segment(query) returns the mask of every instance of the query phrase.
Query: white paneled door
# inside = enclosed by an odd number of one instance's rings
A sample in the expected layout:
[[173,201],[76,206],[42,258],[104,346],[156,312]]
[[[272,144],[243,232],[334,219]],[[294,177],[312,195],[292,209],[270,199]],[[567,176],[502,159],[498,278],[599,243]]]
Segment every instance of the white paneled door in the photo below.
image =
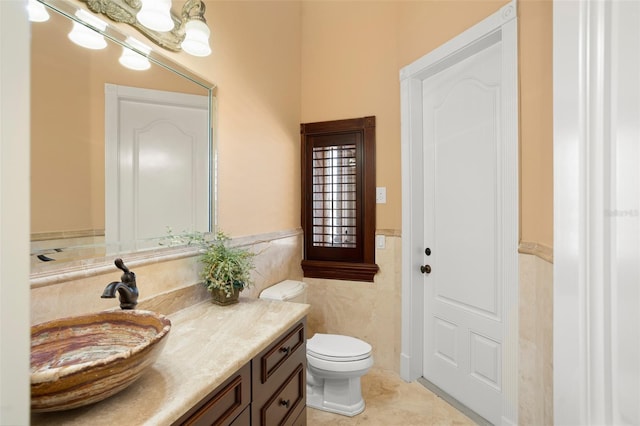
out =
[[499,42],[476,52],[425,80],[423,84],[425,207],[424,262],[432,268],[424,274],[425,296],[425,331],[424,376],[460,401],[492,422],[500,419],[502,376],[502,322],[499,242],[500,196],[498,153],[500,148],[500,114],[501,50]]
[[518,162],[517,23],[516,1],[512,1],[488,17],[401,70],[403,212],[402,253],[403,308],[401,374],[406,380],[416,380],[420,375],[494,425],[517,425],[518,387]]
[[106,232],[107,242],[118,242],[119,250],[153,248],[158,247],[158,237],[166,236],[169,227],[175,234],[197,231],[207,231],[209,227],[209,173],[208,100],[206,96],[200,96],[108,85],[107,90],[107,111],[113,111],[115,120],[106,120],[115,124],[106,130],[113,136],[107,138],[107,172],[115,176],[107,179],[107,211]]

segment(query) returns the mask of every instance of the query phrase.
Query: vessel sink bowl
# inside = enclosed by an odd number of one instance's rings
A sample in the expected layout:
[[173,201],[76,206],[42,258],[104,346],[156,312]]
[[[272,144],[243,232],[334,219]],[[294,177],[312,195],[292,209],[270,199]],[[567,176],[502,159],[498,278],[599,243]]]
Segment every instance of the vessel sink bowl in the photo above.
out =
[[80,407],[100,401],[126,388],[142,375],[147,367],[153,364],[164,346],[171,327],[171,321],[163,315],[141,310],[108,311],[59,319],[35,325],[31,329],[31,411],[38,412],[60,411]]

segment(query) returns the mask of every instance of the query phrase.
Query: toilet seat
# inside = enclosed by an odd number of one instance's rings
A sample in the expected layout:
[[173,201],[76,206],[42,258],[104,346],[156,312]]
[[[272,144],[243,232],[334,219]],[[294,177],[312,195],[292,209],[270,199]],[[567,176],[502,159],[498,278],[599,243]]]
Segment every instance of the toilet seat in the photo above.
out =
[[371,356],[355,361],[343,361],[327,360],[314,357],[313,355],[307,354],[307,367],[312,373],[316,374],[318,370],[322,370],[320,376],[325,377],[329,376],[346,377],[359,377],[367,371],[373,366],[373,357]]
[[335,362],[351,362],[366,359],[370,357],[372,348],[369,344],[359,339],[349,336],[317,333],[312,338],[307,340],[307,354],[315,358]]

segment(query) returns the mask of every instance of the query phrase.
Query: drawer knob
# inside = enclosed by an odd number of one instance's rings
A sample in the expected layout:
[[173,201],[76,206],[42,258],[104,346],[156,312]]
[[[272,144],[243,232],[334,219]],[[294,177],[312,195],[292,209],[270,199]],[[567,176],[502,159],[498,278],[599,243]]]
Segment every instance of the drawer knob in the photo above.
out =
[[284,353],[288,355],[290,353],[291,349],[290,345],[285,347],[281,347],[279,351],[282,353]]
[[280,399],[279,403],[280,405],[286,407],[284,408],[289,408],[290,404],[290,400],[289,399],[285,400],[284,399]]

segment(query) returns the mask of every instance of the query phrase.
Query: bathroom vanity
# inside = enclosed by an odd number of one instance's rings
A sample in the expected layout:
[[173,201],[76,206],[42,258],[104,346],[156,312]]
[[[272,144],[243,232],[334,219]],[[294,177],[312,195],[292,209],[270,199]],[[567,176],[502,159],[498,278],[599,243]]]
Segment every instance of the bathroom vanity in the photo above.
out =
[[245,365],[173,424],[174,425],[217,425],[228,424],[236,426],[245,425],[290,425],[299,426],[306,425],[305,380],[306,355],[305,344],[305,318],[295,324],[276,341]]
[[31,425],[102,425],[125,424],[148,425],[250,425],[306,425],[305,373],[306,369],[305,322],[309,306],[304,304],[241,298],[240,304],[223,307],[214,305],[206,301],[169,315],[172,325],[165,348],[156,362],[140,379],[121,392],[105,400],[92,405],[68,411],[32,414]]

